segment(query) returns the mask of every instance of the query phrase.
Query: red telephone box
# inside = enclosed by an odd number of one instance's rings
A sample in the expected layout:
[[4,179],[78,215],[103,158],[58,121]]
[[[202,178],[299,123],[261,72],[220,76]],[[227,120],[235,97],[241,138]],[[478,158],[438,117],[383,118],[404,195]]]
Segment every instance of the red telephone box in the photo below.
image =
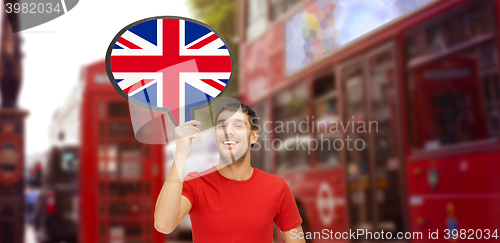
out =
[[152,145],[139,143],[135,138],[130,116],[128,102],[121,97],[114,89],[108,79],[105,70],[105,65],[103,61],[88,65],[83,71],[85,84],[82,98],[81,115],[81,153],[79,190],[80,194],[79,206],[80,222],[79,240],[83,243],[156,242],[164,242],[165,236],[155,230],[153,218],[155,203],[163,181],[163,145]]

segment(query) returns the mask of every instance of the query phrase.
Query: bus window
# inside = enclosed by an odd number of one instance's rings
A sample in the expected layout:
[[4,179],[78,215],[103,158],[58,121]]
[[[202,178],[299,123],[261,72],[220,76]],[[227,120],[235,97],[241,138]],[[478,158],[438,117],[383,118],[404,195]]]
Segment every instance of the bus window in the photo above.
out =
[[[434,23],[434,26],[449,26],[440,28],[440,34],[446,41],[445,54],[428,51],[425,58],[418,56],[408,59],[407,64],[409,69],[407,89],[410,142],[413,148],[427,150],[436,149],[446,146],[498,138],[500,131],[500,122],[499,118],[500,102],[498,79],[498,65],[496,56],[498,52],[493,24],[493,15],[492,6],[488,3],[469,8],[466,12],[459,13],[449,17],[442,22]],[[449,27],[454,24],[465,23],[459,27]],[[415,35],[408,35],[407,40],[415,39]],[[412,47],[406,46],[407,52]],[[428,33],[424,29],[421,33]],[[461,35],[468,38],[459,38]]]
[[278,142],[274,145],[277,147],[277,159],[278,161],[277,166],[279,171],[288,169],[297,168],[307,168],[310,163],[310,154],[307,152],[309,151],[310,137],[307,135],[303,135],[298,137],[293,137],[283,140],[274,140],[277,141],[281,141],[278,146]]
[[[364,79],[363,75],[364,75],[362,62],[359,62],[342,69],[341,80],[343,82],[344,92],[344,104],[345,113],[343,121],[345,127],[349,124],[349,129],[346,129],[346,136],[353,140],[360,139],[367,141],[365,133],[357,133],[354,126],[355,133],[351,127],[366,121],[366,117]],[[351,150],[347,150],[348,176],[354,176],[368,173],[368,162],[366,152],[365,154],[366,149],[357,150],[353,149]]]
[[333,121],[338,121],[337,98],[337,90],[336,90],[333,70],[316,78],[313,84],[313,93],[315,98],[314,103],[314,107],[315,125],[314,129],[316,132],[316,140],[320,143],[318,147],[323,149],[316,150],[317,160],[318,164],[323,165],[338,165],[340,158],[340,151],[335,149],[333,143],[339,138],[339,134],[334,129],[332,132]]
[[385,168],[388,160],[394,155],[393,147],[394,143],[391,127],[391,105],[395,104],[396,94],[395,80],[396,76],[394,59],[392,49],[380,53],[378,53],[368,59],[368,63],[370,84],[370,103],[372,114],[371,121],[373,121],[371,128],[375,137],[376,142],[375,147],[376,154],[375,155],[376,163],[377,167]]
[[306,121],[308,115],[307,104],[308,90],[306,82],[302,82],[289,88],[276,95],[274,99],[275,128],[274,126],[275,138],[271,143],[271,148],[277,150],[277,166],[280,170],[285,169],[308,166],[310,161],[309,156],[309,129]]
[[396,146],[394,130],[392,128],[397,126],[394,120],[397,116],[395,115],[397,100],[395,58],[394,45],[390,45],[382,50],[369,55],[366,61],[369,85],[369,106],[371,111],[370,126],[372,132],[370,134],[373,138],[374,171],[376,196],[375,201],[378,212],[378,229],[395,233],[403,230],[403,223],[401,189],[400,187],[402,179],[399,175],[400,171],[399,161],[396,152]]
[[[366,114],[363,61],[361,60],[346,65],[340,68],[340,77],[343,88],[344,112],[344,116],[342,122],[345,126],[350,125],[346,131],[346,141],[351,141],[350,144],[351,149],[345,149],[346,153],[346,174],[351,228],[368,228],[373,227],[373,211],[371,205],[372,199],[370,189],[370,169],[368,153],[369,146],[354,149],[353,140],[363,141],[368,145],[368,134],[357,132],[357,126],[362,122],[366,122]],[[354,133],[352,127],[354,125]]]
[[470,10],[465,13],[466,17],[466,21],[465,22],[467,27],[465,31],[469,32],[468,35],[473,36],[480,36],[484,34],[488,34],[494,32],[495,26],[496,21],[495,20],[493,10],[493,6],[489,3],[485,3],[487,4],[482,4],[470,9]]

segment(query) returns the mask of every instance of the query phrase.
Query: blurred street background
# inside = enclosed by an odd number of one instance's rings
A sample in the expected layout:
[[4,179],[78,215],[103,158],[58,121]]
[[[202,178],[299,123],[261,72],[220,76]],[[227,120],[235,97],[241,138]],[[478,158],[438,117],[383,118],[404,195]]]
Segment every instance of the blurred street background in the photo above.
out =
[[[256,110],[260,127],[258,145],[252,152],[252,166],[284,178],[292,190],[302,217],[304,232],[347,232],[358,229],[391,233],[393,240],[372,239],[366,236],[356,240],[322,238],[317,235],[306,242],[367,241],[419,242],[497,241],[500,224],[500,127],[499,42],[500,0],[147,0],[97,1],[85,0],[64,15],[45,24],[13,34],[5,13],[1,17],[0,70],[0,243],[20,243],[79,242],[83,243],[192,242],[189,217],[185,218],[171,235],[166,236],[153,229],[153,215],[156,198],[173,162],[171,145],[138,143],[132,128],[129,105],[112,87],[106,74],[104,62],[105,53],[114,36],[127,25],[141,19],[156,16],[182,16],[205,22],[219,32],[229,44],[234,62],[232,81],[222,96],[237,99]],[[194,143],[185,172],[205,170],[219,161],[211,130],[207,128],[201,140]],[[422,238],[408,237],[394,239],[399,232],[423,232]],[[440,231],[440,239],[429,239],[428,231]],[[274,242],[283,242],[280,232],[275,227]],[[445,239],[445,232],[449,232],[454,239]]]

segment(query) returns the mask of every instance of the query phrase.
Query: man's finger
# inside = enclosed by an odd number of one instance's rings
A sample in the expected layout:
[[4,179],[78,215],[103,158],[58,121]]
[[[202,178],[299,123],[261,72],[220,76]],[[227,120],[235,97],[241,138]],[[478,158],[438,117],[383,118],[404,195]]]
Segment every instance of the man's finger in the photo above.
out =
[[201,138],[202,137],[198,134],[196,133],[189,136],[192,138],[196,138],[194,139],[200,140]]
[[201,132],[199,128],[195,127],[190,127],[186,130],[190,131]]
[[194,128],[196,127],[192,126],[182,126],[184,127],[179,127],[179,130],[182,131],[188,131],[193,129]]
[[181,135],[183,138],[188,137],[189,137],[195,134],[199,134],[201,137],[201,134],[196,131],[192,130],[188,130],[190,131],[186,131],[181,134]]
[[192,126],[187,126],[189,127],[184,127],[180,129],[181,134],[182,133],[194,131],[195,132],[201,132],[199,128]]
[[191,120],[187,122],[182,125],[201,125],[201,122],[197,120]]

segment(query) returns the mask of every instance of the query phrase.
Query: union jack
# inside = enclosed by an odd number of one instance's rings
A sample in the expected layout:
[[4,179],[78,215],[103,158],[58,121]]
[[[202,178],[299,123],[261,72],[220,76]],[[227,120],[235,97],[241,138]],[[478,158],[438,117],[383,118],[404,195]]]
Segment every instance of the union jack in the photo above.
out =
[[230,54],[227,47],[221,38],[213,31],[201,24],[183,19],[167,18],[148,20],[135,25],[124,31],[115,42],[110,55],[109,64],[114,80],[111,81],[119,91],[136,101],[153,107],[168,108],[171,117],[177,126],[191,119],[191,109],[207,103],[219,95],[228,84],[232,68]]

